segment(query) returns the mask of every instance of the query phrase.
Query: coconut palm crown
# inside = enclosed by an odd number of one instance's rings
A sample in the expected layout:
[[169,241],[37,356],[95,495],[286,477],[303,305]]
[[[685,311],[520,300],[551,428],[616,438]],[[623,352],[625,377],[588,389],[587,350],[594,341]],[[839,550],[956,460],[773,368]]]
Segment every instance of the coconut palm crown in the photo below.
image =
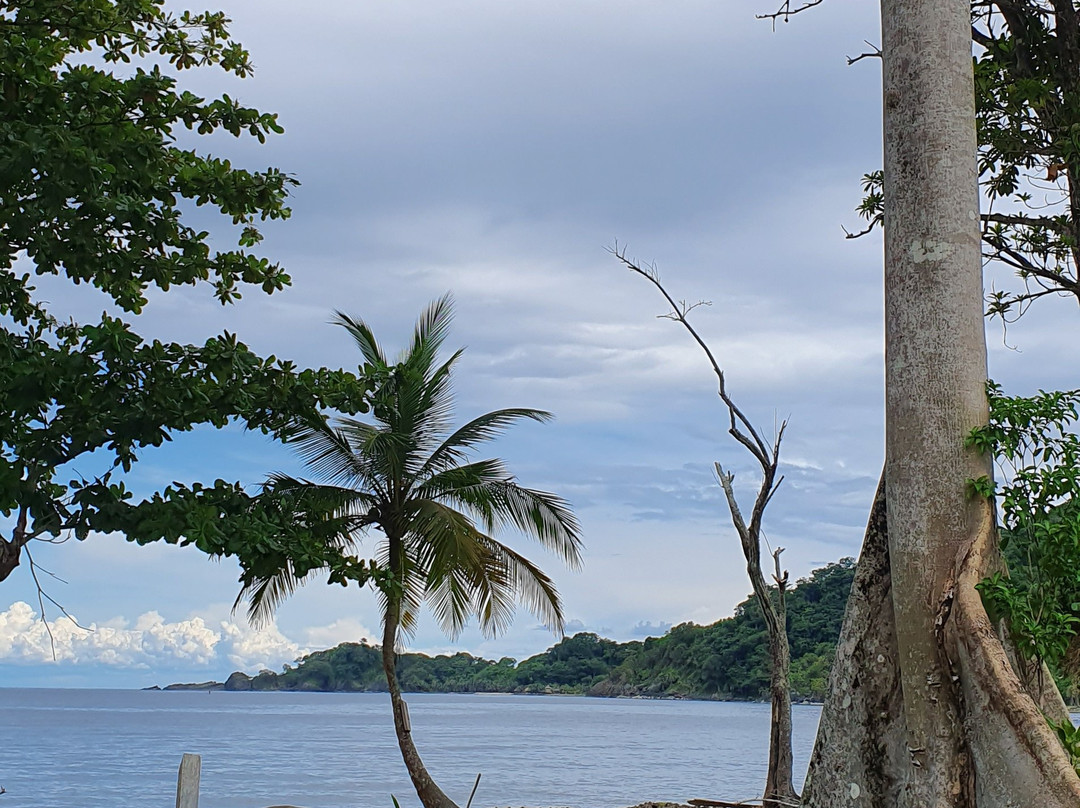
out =
[[[474,450],[518,420],[549,421],[550,413],[526,408],[502,409],[482,415],[454,430],[451,425],[451,370],[461,350],[439,365],[436,360],[452,319],[452,300],[447,295],[430,305],[418,321],[412,342],[391,365],[366,323],[338,312],[334,320],[350,333],[361,351],[372,392],[370,423],[348,417],[295,424],[293,443],[318,483],[277,473],[266,482],[265,490],[325,539],[329,549],[354,560],[363,540],[373,528],[381,534],[375,549],[376,575],[383,613],[382,657],[399,745],[413,784],[425,808],[457,808],[429,776],[412,741],[411,726],[397,680],[395,651],[402,631],[410,633],[426,600],[445,633],[455,638],[473,615],[489,637],[507,628],[518,600],[554,631],[562,633],[562,604],[552,580],[529,559],[493,537],[501,528],[514,528],[558,555],[572,569],[581,565],[580,527],[565,500],[552,494],[521,487],[499,459],[469,460]],[[263,620],[308,577],[286,562],[283,568],[247,575],[238,602],[247,599],[252,619]]]
[[[552,580],[532,562],[493,536],[507,526],[535,539],[572,568],[580,567],[582,545],[579,525],[564,498],[520,486],[500,459],[470,461],[471,452],[518,420],[550,421],[551,413],[529,408],[500,409],[480,416],[451,431],[451,369],[462,353],[461,349],[440,365],[436,359],[452,321],[452,299],[448,294],[431,304],[419,319],[411,342],[392,366],[368,325],[337,311],[335,319],[355,340],[374,385],[371,410],[374,424],[351,418],[297,424],[293,444],[318,483],[277,473],[268,479],[265,489],[297,501],[334,502],[334,529],[327,538],[344,550],[357,548],[372,527],[382,534],[375,553],[379,567],[389,572],[389,584],[381,587],[384,612],[395,611],[402,630],[412,631],[422,603],[427,601],[444,632],[454,639],[473,615],[486,636],[496,635],[508,626],[518,601],[555,632],[562,631],[561,601]],[[240,598],[248,600],[251,617],[264,620],[304,581],[285,569],[246,584]]]

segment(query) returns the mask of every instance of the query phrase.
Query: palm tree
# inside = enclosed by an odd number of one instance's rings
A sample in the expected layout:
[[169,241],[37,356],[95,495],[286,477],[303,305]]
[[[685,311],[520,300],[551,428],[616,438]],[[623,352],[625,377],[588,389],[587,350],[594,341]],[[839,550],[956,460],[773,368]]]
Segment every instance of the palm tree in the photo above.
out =
[[[331,514],[323,527],[327,542],[340,551],[355,548],[372,527],[380,533],[375,559],[382,574],[379,593],[383,616],[382,658],[400,750],[424,808],[457,808],[430,777],[414,745],[396,674],[396,651],[402,635],[412,633],[423,602],[427,601],[446,635],[455,638],[473,615],[487,637],[507,628],[518,600],[554,631],[562,633],[563,617],[560,599],[552,580],[532,562],[493,536],[500,528],[511,527],[534,539],[574,569],[581,564],[581,530],[566,501],[554,495],[521,487],[499,459],[469,461],[471,451],[520,419],[548,422],[550,413],[522,408],[495,410],[451,431],[451,369],[461,350],[440,365],[435,361],[452,319],[452,301],[448,295],[431,304],[418,321],[411,344],[391,366],[367,324],[338,312],[334,321],[347,329],[360,349],[373,383],[372,424],[351,418],[297,424],[294,443],[307,466],[322,482],[312,482],[277,473],[266,482],[266,490],[289,502],[311,503],[319,512]],[[237,601],[247,599],[252,620],[263,620],[309,576],[297,574],[291,563],[246,583]]]

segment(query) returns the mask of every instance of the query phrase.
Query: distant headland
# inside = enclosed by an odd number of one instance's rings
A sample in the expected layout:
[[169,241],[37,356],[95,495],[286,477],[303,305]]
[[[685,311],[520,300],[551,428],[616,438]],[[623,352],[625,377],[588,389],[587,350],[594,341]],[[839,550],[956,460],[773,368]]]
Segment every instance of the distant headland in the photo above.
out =
[[[399,682],[404,691],[442,693],[550,693],[613,697],[619,696],[668,698],[755,700],[767,696],[769,675],[766,632],[753,596],[737,606],[733,616],[704,627],[689,623],[674,627],[663,637],[620,643],[585,632],[565,638],[544,652],[520,662],[508,657],[495,662],[463,653],[431,657],[416,653],[401,654],[398,663]],[[823,697],[854,572],[854,560],[845,559],[814,571],[787,594],[788,626],[792,657],[791,688],[795,699],[817,701]],[[252,676],[237,670],[224,682],[179,683],[147,690],[374,692],[386,691],[379,647],[363,643],[346,643],[302,657],[295,666],[286,664],[280,674],[265,669]]]

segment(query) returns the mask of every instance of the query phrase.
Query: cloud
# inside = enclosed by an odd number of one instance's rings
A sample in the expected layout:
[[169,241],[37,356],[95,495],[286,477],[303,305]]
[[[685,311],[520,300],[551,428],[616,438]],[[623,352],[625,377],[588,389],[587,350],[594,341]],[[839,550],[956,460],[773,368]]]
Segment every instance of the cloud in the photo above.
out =
[[193,666],[205,666],[214,661],[222,635],[205,624],[201,617],[167,624],[159,613],[152,611],[141,615],[130,628],[120,620],[98,625],[93,623],[83,628],[70,619],[62,617],[44,624],[28,603],[17,601],[0,614],[0,659],[7,662],[36,663],[55,661],[59,663],[94,664],[124,668],[147,668],[159,663],[180,661]]
[[240,669],[279,667],[282,662],[294,660],[304,650],[272,625],[258,630],[226,621],[219,621],[214,629],[201,616],[169,623],[156,611],[145,612],[131,624],[121,618],[82,626],[63,616],[44,624],[30,604],[18,600],[0,614],[0,663],[28,664],[51,663],[104,666],[113,668],[150,669],[161,667],[186,667],[197,668],[220,667],[226,663]]
[[381,632],[375,632],[360,621],[354,618],[341,618],[327,625],[310,627],[305,630],[305,643],[313,649],[321,649],[330,648],[345,642],[359,642],[364,639],[370,643],[381,642]]
[[656,623],[649,621],[640,621],[630,629],[629,634],[633,637],[662,637],[671,629],[672,624],[668,622],[660,621]]
[[224,648],[222,652],[229,662],[240,670],[277,669],[283,661],[292,661],[306,651],[283,635],[275,624],[256,630],[233,623],[222,621],[221,625]]

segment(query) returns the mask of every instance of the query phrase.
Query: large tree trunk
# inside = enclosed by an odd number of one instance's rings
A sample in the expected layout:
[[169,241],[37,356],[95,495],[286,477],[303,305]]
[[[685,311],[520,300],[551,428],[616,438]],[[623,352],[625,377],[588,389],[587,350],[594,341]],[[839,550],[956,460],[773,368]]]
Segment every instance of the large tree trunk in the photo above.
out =
[[425,808],[459,808],[435,783],[426,769],[412,740],[410,727],[396,674],[396,654],[395,650],[399,620],[397,604],[388,603],[383,635],[382,660],[391,700],[396,735],[403,759],[418,796]]
[[968,494],[966,481],[991,474],[990,459],[963,447],[966,434],[986,421],[985,360],[969,0],[882,0],[885,136],[886,455],[887,544],[880,541],[880,519],[872,517],[860,573],[846,617],[807,791],[807,805],[918,808],[1060,807],[1080,805],[1080,779],[1010,663],[998,632],[988,618],[974,586],[1000,563],[991,503]]
[[803,805],[818,808],[829,806],[894,806],[898,804],[899,772],[907,763],[906,738],[901,698],[889,560],[884,473],[877,489],[845,613],[844,621],[803,794]]

